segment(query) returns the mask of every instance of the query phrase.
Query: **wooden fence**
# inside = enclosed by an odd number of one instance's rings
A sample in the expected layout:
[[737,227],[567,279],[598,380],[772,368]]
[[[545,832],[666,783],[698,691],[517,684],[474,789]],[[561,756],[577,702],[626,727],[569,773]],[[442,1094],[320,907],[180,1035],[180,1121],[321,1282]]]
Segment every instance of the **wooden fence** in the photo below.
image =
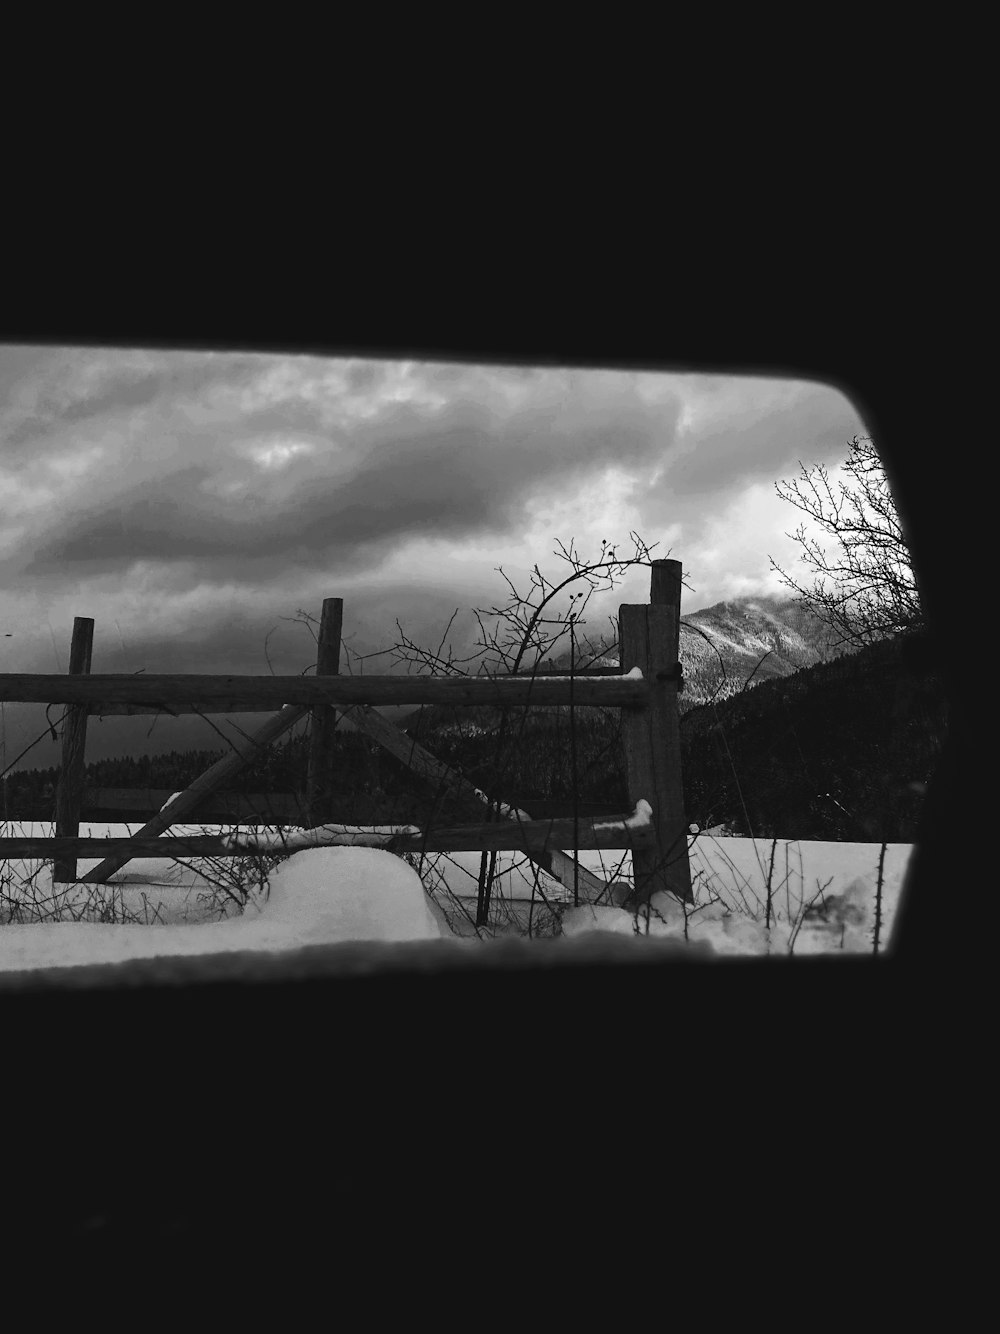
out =
[[[197,821],[206,824],[241,824],[274,827],[302,825],[309,812],[305,795],[293,791],[248,793],[227,790],[214,792],[198,806]],[[142,823],[157,815],[176,792],[176,788],[120,788],[84,787],[79,817],[80,823]],[[532,815],[536,818],[570,818],[574,809],[580,817],[617,815],[620,806],[609,801],[580,801],[574,804],[570,796],[556,799],[530,800]],[[54,799],[53,795],[46,798],[13,800],[0,809],[0,821],[47,822],[53,819]]]
[[[590,898],[607,888],[564,849],[631,849],[635,886],[631,902],[639,905],[660,889],[692,902],[681,774],[677,693],[681,686],[679,658],[680,561],[652,561],[650,603],[619,607],[620,670],[462,677],[339,676],[343,600],[324,600],[315,676],[161,675],[90,674],[94,621],[75,617],[69,674],[0,674],[0,701],[67,704],[54,838],[0,837],[0,856],[53,859],[55,881],[76,881],[77,858],[103,858],[82,880],[101,883],[132,858],[166,856],[245,856],[277,845],[250,833],[160,838],[170,825],[217,814],[226,783],[303,718],[311,719],[305,816],[316,826],[333,757],[330,741],[337,710],[349,710],[352,724],[437,788],[444,786],[476,823],[415,832],[391,827],[362,837],[342,826],[322,825],[293,838],[298,847],[367,841],[398,851],[520,850],[564,884],[586,889]],[[377,712],[374,705],[604,706],[621,708],[630,814],[535,818],[526,811],[500,807],[500,823],[489,809],[489,798]],[[233,739],[233,751],[211,766],[164,810],[156,810],[134,836],[117,839],[79,837],[80,818],[129,818],[129,803],[102,805],[101,793],[84,789],[86,728],[91,715],[263,712],[279,711],[249,736]],[[262,795],[257,808],[272,824],[300,821],[286,805],[280,820],[267,817],[269,797]],[[255,799],[241,798],[237,819]]]

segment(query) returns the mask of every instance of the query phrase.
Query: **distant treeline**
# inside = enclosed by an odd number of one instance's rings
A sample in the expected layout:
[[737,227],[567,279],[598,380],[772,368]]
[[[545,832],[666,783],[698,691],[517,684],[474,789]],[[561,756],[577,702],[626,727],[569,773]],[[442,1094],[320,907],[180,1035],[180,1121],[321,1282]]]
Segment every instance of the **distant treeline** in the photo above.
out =
[[[154,756],[126,756],[89,762],[85,770],[85,785],[92,787],[113,787],[143,789],[170,788],[176,790],[208,768],[223,752],[204,751],[174,751]],[[56,766],[40,769],[15,771],[4,779],[4,797],[11,808],[19,801],[35,804],[54,796],[60,769]]]
[[[946,701],[941,683],[922,659],[920,640],[898,638],[781,678],[767,680],[724,700],[686,709],[681,716],[682,768],[688,820],[704,828],[724,824],[739,834],[793,839],[910,842],[915,838],[923,788],[934,771],[947,726]],[[425,709],[409,731],[426,748],[487,793],[513,805],[572,808],[575,781],[576,801],[624,811],[628,805],[617,710],[578,709],[572,738],[567,708],[510,712],[503,729],[499,709]],[[431,790],[377,744],[354,732],[336,731],[327,780],[331,818],[441,823],[466,819],[468,813]],[[223,755],[222,749],[100,760],[86,766],[86,786],[180,790]],[[308,744],[306,736],[294,736],[268,750],[226,785],[227,792],[282,792],[305,796]],[[7,807],[54,796],[57,768],[9,774],[3,794]]]

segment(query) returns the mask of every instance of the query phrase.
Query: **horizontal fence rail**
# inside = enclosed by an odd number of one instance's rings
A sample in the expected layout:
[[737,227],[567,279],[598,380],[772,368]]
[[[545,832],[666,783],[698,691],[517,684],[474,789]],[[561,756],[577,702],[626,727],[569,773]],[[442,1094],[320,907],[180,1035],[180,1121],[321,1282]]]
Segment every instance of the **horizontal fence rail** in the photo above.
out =
[[163,715],[165,712],[175,716],[186,715],[220,713],[273,713],[275,708],[273,703],[261,701],[259,697],[241,698],[233,697],[228,699],[218,699],[195,701],[172,701],[170,705],[146,703],[121,703],[104,700],[88,702],[87,713],[101,718]]
[[509,706],[539,704],[644,708],[649,700],[649,684],[638,675],[553,677],[530,676],[460,677],[404,676],[245,676],[184,674],[144,675],[98,674],[76,677],[59,674],[0,674],[0,702],[88,705],[103,700],[162,707],[169,712],[174,706],[199,700],[206,711],[224,710],[233,698],[255,698],[268,707],[329,705],[345,709],[358,705],[416,705],[420,704]]
[[[382,826],[340,826],[340,834],[321,827],[287,840],[287,845],[296,849],[366,843],[396,852],[449,851],[521,851],[526,847],[539,851],[576,846],[582,849],[625,849],[656,844],[650,825],[635,822],[634,814],[597,820],[572,820],[508,821],[434,829],[429,831],[381,832]],[[286,845],[280,838],[257,841],[252,834],[117,838],[66,838],[22,837],[0,838],[0,858],[71,856],[89,858],[128,853],[129,859],[244,856],[257,852],[280,853]]]
[[[274,711],[275,703],[263,700],[257,695],[242,696],[234,694],[224,698],[203,699],[199,701],[171,700],[169,712],[175,715],[218,713],[268,713]],[[86,707],[89,715],[103,718],[159,715],[168,711],[162,703],[128,702],[106,699],[89,701]],[[619,668],[585,668],[574,673],[574,680],[579,682],[584,676],[597,679],[621,677]],[[512,674],[512,679],[541,679],[548,678],[565,679],[566,672],[539,671],[537,672]]]

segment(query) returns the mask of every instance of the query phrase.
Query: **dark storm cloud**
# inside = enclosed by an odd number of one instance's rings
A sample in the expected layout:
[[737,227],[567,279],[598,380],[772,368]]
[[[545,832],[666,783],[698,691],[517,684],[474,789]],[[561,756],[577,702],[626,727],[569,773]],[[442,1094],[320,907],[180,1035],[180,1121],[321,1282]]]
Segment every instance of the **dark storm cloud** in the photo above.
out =
[[374,390],[384,379],[386,372],[386,363],[382,363],[370,361],[358,361],[346,366],[345,377],[348,388],[354,393],[365,393]]
[[9,466],[12,461],[10,451],[23,444],[29,444],[45,437],[50,430],[49,422],[28,416],[2,428],[2,443],[5,453],[3,461]]
[[144,406],[157,397],[162,388],[163,376],[154,372],[149,374],[110,376],[101,385],[100,391],[67,405],[62,412],[62,419],[70,422],[100,415],[102,412],[127,410]]
[[198,399],[216,387],[232,392],[251,387],[273,362],[264,356],[192,352],[146,352],[135,350],[0,347],[0,447],[5,449],[5,463],[18,463],[17,445],[32,444],[29,463],[45,451],[45,439],[50,438],[52,449],[64,448],[63,429],[101,417],[120,414],[149,406],[162,397],[174,406]]
[[210,473],[205,467],[186,467],[165,478],[147,478],[141,485],[117,497],[113,502],[69,519],[63,529],[38,548],[25,569],[28,574],[62,571],[67,564],[84,564],[92,574],[121,567],[124,557],[127,562],[174,557],[189,558],[216,555],[226,550],[223,533],[211,526],[214,508],[197,489]]
[[107,411],[142,407],[159,393],[161,374],[155,368],[136,362],[133,353],[120,365],[103,350],[31,349],[0,347],[0,438],[5,446],[14,446],[58,430],[63,424],[72,424]]
[[14,446],[29,442],[37,443],[63,426],[99,417],[102,413],[126,411],[146,406],[157,398],[162,388],[162,376],[157,373],[134,375],[125,374],[109,377],[103,382],[99,391],[67,402],[53,398],[40,400],[30,414],[25,415],[2,428],[2,445]]
[[[252,416],[254,436],[266,424],[276,439],[307,440],[314,452],[297,455],[284,468],[262,469],[235,448],[239,435],[233,431],[227,448],[201,449],[196,465],[181,446],[174,467],[158,472],[145,461],[143,478],[129,485],[126,456],[121,479],[102,473],[77,500],[78,512],[53,516],[52,532],[39,534],[26,573],[39,575],[78,565],[95,574],[139,560],[171,562],[197,560],[201,577],[240,578],[242,565],[266,553],[272,572],[285,563],[322,557],[348,569],[417,534],[459,540],[512,529],[522,520],[524,503],[544,490],[571,491],[610,464],[627,467],[648,464],[670,449],[677,417],[676,403],[649,406],[628,381],[557,376],[539,380],[513,409],[500,397],[491,402],[459,399],[436,406],[395,403],[373,418],[355,423],[337,439],[321,433],[315,409],[299,403],[289,410],[265,407]],[[241,572],[256,578],[261,571],[250,566]]]

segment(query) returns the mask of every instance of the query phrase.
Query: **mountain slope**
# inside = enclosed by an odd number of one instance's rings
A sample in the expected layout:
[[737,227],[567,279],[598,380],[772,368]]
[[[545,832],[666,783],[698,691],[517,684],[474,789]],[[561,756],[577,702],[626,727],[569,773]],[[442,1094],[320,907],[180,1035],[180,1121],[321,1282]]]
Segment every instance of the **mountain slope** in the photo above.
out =
[[682,710],[713,697],[722,699],[742,689],[748,680],[752,686],[843,655],[843,650],[834,645],[834,636],[820,619],[791,599],[756,597],[725,601],[681,618],[680,655],[685,677],[685,689],[681,704]]

